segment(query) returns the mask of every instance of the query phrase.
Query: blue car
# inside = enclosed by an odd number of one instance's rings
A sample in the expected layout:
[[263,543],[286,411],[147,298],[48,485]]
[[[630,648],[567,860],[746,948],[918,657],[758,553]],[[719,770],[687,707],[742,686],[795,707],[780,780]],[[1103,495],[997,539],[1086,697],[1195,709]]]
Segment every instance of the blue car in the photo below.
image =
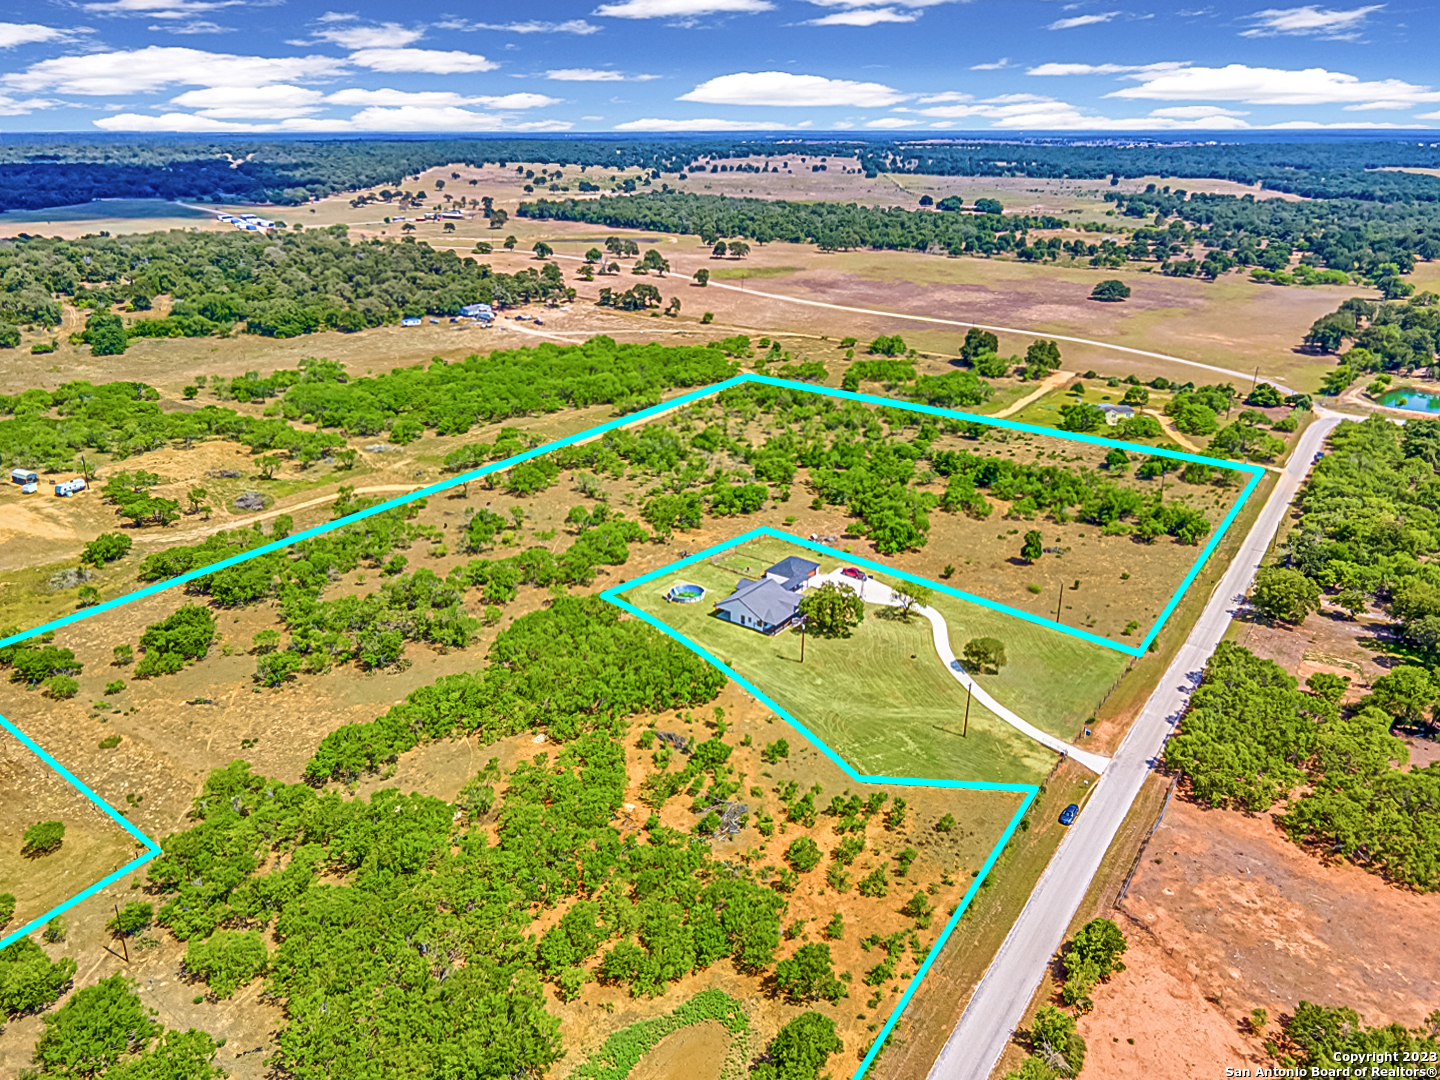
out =
[[1059,817],[1059,822],[1063,825],[1068,826],[1072,824],[1078,815],[1079,809],[1078,805],[1072,803],[1065,808]]

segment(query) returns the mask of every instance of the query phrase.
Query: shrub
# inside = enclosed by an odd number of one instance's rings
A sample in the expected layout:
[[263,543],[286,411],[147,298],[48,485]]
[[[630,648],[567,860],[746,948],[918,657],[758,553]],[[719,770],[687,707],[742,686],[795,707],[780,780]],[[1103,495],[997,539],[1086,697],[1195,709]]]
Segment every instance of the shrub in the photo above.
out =
[[0,893],[0,928],[6,925],[13,916],[16,905],[16,899],[14,895],[9,893]]
[[822,854],[816,842],[808,837],[800,837],[790,844],[785,854],[786,861],[797,871],[804,873],[812,870],[821,862]]
[[85,545],[81,555],[81,562],[98,567],[106,563],[115,561],[128,554],[132,547],[132,539],[128,536],[117,533],[102,533],[94,540]]
[[37,823],[26,829],[23,835],[22,855],[29,857],[52,854],[61,847],[65,833],[65,825],[59,821],[46,821]]
[[56,675],[45,681],[46,692],[53,698],[57,700],[65,700],[73,698],[79,693],[79,682],[68,675]]
[[121,743],[122,739],[121,735],[111,735],[101,740],[98,744],[99,749],[105,750],[115,748]]
[[126,685],[123,680],[112,680],[106,682],[104,692],[105,696],[112,696],[120,693],[124,690]]

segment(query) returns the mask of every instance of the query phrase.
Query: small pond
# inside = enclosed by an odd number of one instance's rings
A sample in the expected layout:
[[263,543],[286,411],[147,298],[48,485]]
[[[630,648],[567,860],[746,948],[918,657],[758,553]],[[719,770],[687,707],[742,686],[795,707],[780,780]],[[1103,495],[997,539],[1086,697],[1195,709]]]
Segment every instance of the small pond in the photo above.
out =
[[1380,404],[1391,408],[1425,413],[1440,412],[1440,393],[1433,393],[1412,389],[1396,389],[1387,392],[1380,399]]

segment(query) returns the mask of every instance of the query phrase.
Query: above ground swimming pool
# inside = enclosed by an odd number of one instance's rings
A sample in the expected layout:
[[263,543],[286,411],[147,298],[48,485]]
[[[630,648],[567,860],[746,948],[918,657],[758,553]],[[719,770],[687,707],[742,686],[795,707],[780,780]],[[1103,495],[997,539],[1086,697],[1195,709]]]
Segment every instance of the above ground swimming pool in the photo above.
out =
[[667,601],[683,603],[693,603],[699,601],[705,596],[706,590],[697,584],[682,583],[672,587],[666,595]]

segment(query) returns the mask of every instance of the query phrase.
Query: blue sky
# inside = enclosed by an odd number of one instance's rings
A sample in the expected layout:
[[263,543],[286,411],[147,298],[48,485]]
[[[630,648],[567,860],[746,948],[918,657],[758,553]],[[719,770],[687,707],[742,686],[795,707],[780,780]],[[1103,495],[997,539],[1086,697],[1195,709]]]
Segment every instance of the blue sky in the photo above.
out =
[[1380,3],[1335,7],[1224,2],[1159,5],[1127,0],[538,0],[522,5],[432,0],[418,9],[368,0],[342,7],[292,0],[0,0],[0,131],[214,132],[827,130],[896,131],[1228,131],[1279,127],[1440,128],[1440,69],[1435,60],[1436,5]]

